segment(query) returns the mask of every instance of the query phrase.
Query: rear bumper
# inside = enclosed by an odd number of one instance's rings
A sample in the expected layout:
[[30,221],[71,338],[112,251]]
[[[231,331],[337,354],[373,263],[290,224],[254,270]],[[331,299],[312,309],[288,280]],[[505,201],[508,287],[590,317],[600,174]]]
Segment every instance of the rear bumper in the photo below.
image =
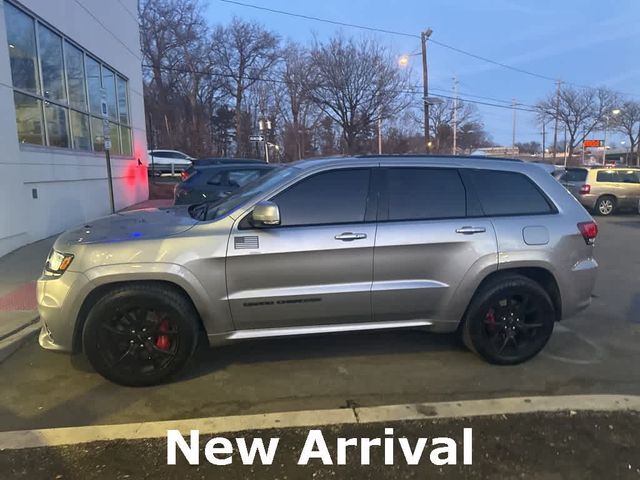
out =
[[562,314],[563,318],[568,318],[573,316],[584,310],[590,305],[597,275],[598,264],[594,258],[587,258],[576,263],[571,269],[565,281],[565,288],[562,289]]
[[578,200],[585,208],[589,210],[593,210],[595,207],[596,202],[598,198],[598,196],[593,194],[577,194],[579,195],[574,195]]

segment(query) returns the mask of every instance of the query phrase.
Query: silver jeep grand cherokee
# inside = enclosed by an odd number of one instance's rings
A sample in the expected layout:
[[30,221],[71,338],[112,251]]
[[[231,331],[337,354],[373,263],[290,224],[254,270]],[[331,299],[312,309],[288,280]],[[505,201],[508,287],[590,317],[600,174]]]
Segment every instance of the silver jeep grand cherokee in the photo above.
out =
[[111,381],[128,385],[151,385],[162,381],[182,368],[193,353],[201,331],[212,345],[241,339],[397,328],[421,328],[436,332],[459,332],[468,347],[493,364],[515,364],[535,356],[549,340],[555,322],[588,307],[598,267],[592,253],[597,227],[588,213],[556,180],[539,167],[521,162],[483,158],[367,156],[303,161],[279,168],[220,202],[157,210],[144,210],[108,216],[62,234],[55,243],[37,288],[42,327],[39,343],[46,349],[68,351],[83,350],[96,370]]

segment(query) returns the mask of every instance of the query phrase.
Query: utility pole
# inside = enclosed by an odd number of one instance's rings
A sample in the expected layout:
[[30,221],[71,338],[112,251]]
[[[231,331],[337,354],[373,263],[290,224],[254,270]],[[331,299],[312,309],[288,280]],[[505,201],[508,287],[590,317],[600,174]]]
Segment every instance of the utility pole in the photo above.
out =
[[[380,105],[378,109],[377,130],[378,150],[378,154],[381,155],[382,153],[382,106]],[[377,97],[379,100],[379,95]]]
[[422,62],[423,84],[424,131],[425,151],[428,153],[430,150],[429,114],[428,91],[428,74],[427,51],[427,42],[432,33],[432,29],[428,28],[427,30],[421,33]]
[[543,116],[542,123],[542,160],[544,163],[545,159],[546,139],[546,123],[544,118]]
[[457,121],[458,99],[458,82],[456,77],[454,75],[453,80],[453,92],[454,96],[453,119],[453,143],[452,154],[455,155],[457,154]]
[[[556,106],[554,127],[553,148],[552,158],[555,165],[557,145],[558,123],[559,110],[560,94],[561,81],[559,79],[556,83],[557,88],[556,89]],[[565,158],[565,166],[566,164],[566,156]]]
[[581,155],[581,161],[584,166],[585,160],[585,152],[584,141],[586,137],[586,131],[585,133],[586,128],[584,125],[582,130],[583,138],[582,136]]
[[567,165],[568,150],[567,141],[567,129],[565,124],[564,131],[564,150],[563,148],[564,163],[563,161],[565,168]]
[[515,150],[516,144],[516,108],[517,104],[515,98],[513,98],[512,101],[512,148],[514,148]]

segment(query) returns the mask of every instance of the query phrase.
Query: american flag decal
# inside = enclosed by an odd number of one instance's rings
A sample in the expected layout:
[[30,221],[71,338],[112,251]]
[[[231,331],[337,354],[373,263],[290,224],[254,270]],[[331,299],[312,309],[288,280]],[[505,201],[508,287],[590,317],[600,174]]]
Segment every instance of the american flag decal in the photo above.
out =
[[258,236],[235,236],[234,239],[234,249],[259,249],[259,241]]

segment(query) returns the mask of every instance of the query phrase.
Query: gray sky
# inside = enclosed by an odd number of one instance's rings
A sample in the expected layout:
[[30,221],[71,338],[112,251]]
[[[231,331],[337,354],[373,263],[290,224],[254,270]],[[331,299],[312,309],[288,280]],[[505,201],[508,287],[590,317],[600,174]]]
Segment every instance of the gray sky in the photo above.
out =
[[[545,76],[583,85],[597,86],[604,85],[640,99],[640,0],[399,0],[395,1],[369,0],[324,0],[320,2],[281,0],[239,0],[246,3],[344,22],[419,35],[420,31],[429,27],[433,29],[432,39],[509,65]],[[453,76],[458,77],[460,96],[492,103],[504,103],[470,96],[490,97],[510,103],[513,98],[521,104],[532,104],[555,88],[552,81],[516,72],[457,53],[438,45],[429,44],[430,84],[435,94],[451,95]],[[389,46],[398,56],[419,51],[420,39],[381,33],[375,33],[272,13],[213,0],[209,0],[206,10],[207,17],[212,24],[225,23],[235,16],[259,21],[285,39],[289,38],[304,43],[329,37],[340,29],[343,33],[356,36],[373,36]],[[511,144],[512,114],[510,109],[478,105],[487,129],[498,144]],[[533,113],[517,112],[517,141],[541,140],[540,126],[535,124]],[[419,56],[413,56],[410,63],[415,84],[421,84]],[[620,143],[622,138],[613,137],[611,145]]]

